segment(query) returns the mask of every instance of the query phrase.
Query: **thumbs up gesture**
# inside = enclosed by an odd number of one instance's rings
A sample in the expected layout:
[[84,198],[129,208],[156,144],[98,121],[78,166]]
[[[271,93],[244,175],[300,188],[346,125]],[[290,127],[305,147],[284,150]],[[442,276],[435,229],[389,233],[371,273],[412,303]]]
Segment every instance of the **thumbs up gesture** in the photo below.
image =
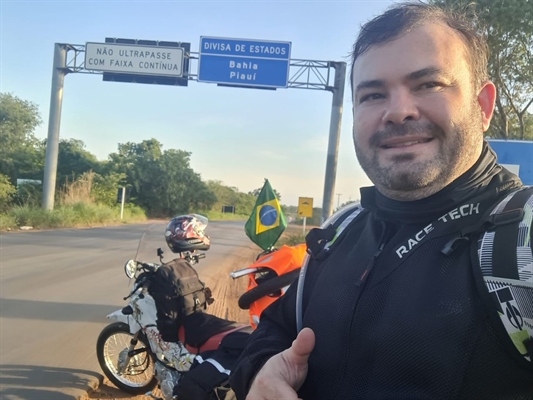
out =
[[309,328],[304,328],[299,333],[297,337],[293,342],[291,347],[269,359],[255,377],[246,400],[298,400],[296,392],[302,385],[306,378],[308,370],[308,358],[315,345],[315,336],[313,331]]

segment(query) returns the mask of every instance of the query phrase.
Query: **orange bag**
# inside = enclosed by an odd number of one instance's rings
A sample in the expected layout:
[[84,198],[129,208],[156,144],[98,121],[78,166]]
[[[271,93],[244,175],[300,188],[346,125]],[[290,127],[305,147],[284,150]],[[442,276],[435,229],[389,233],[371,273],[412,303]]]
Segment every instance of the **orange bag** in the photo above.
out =
[[293,246],[282,245],[280,248],[268,253],[260,255],[256,261],[247,267],[247,269],[254,269],[254,272],[248,273],[248,283],[247,290],[239,299],[239,306],[243,309],[249,309],[250,323],[254,329],[259,321],[260,315],[265,308],[284,294],[288,287],[297,277],[304,258],[306,253],[306,243]]

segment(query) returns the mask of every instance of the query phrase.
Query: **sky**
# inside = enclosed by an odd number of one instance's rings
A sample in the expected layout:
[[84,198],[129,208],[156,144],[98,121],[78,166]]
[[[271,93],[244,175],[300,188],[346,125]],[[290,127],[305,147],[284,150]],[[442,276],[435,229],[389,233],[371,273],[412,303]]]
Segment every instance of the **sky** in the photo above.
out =
[[[111,82],[104,82],[99,74],[72,73],[65,77],[59,138],[83,140],[87,149],[102,161],[118,149],[118,143],[135,142],[155,138],[163,144],[163,149],[181,149],[191,153],[191,166],[204,180],[218,180],[245,193],[261,187],[265,177],[280,194],[282,205],[298,205],[298,197],[311,197],[316,208],[322,206],[332,101],[331,91],[289,88],[266,90],[222,87],[212,83],[190,81],[188,87]],[[394,2],[387,0],[318,1],[264,0],[162,1],[64,0],[50,1],[0,0],[0,91],[37,104],[43,121],[35,131],[37,138],[47,138],[54,43],[84,45],[88,42],[103,43],[106,37],[166,41],[190,42],[192,52],[199,52],[200,36],[291,42],[291,59],[347,62],[349,71],[349,54],[361,24],[382,12]],[[352,121],[349,82],[347,72],[334,198],[334,207],[347,201],[359,199],[359,188],[371,184],[356,159],[351,132]],[[195,74],[197,66],[193,62],[191,72]]]

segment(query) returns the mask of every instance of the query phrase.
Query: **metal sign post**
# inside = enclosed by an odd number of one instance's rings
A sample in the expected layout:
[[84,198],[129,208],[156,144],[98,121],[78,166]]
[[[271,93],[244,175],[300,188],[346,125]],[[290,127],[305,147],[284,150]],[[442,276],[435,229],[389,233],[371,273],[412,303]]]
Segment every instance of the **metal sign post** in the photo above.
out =
[[48,133],[46,145],[43,185],[42,207],[47,210],[52,210],[54,206],[54,199],[56,180],[58,156],[59,137],[62,103],[64,82],[64,78],[68,71],[66,68],[67,44],[56,43],[54,46],[54,55],[52,81]]
[[122,221],[123,217],[124,209],[126,193],[126,189],[125,187],[121,187],[121,207],[120,218]]
[[299,201],[297,213],[299,216],[303,217],[303,232],[302,232],[305,236],[306,224],[306,218],[308,217],[312,217],[313,213],[313,198],[301,197],[299,197]]
[[343,107],[343,101],[346,71],[346,63],[342,62],[331,62],[331,65],[335,70],[334,86],[330,89],[333,94],[331,115],[326,167],[322,213],[321,223],[323,222],[332,214],[337,166],[341,124]]

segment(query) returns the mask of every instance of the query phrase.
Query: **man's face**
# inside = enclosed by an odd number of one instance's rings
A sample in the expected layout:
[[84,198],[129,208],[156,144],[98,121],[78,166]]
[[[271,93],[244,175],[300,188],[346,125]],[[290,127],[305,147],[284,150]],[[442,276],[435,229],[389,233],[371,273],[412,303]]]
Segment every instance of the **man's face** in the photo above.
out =
[[412,200],[429,196],[446,186],[474,164],[481,152],[483,131],[488,127],[494,101],[487,119],[480,103],[478,88],[474,87],[464,43],[452,29],[439,23],[427,23],[392,41],[371,47],[355,61],[353,72],[354,103],[353,112],[354,120],[353,133],[356,153],[362,167],[378,189],[387,196],[401,200]]

